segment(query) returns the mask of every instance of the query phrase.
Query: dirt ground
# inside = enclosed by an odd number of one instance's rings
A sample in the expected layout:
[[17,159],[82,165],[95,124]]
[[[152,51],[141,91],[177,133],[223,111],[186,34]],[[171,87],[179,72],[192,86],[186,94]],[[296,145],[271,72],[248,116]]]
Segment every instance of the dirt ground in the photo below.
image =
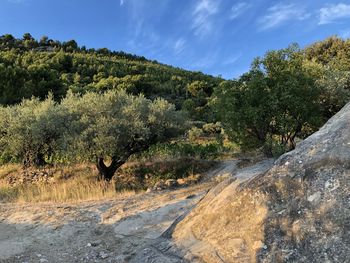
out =
[[179,254],[173,253],[164,254],[162,261],[151,255],[152,246],[156,250],[154,245],[169,227],[181,216],[188,213],[205,195],[208,191],[219,182],[233,175],[239,180],[246,180],[255,175],[257,170],[266,167],[266,162],[253,166],[244,168],[239,172],[237,166],[238,160],[231,160],[223,162],[219,167],[209,172],[201,183],[190,187],[173,190],[166,190],[157,192],[143,193],[120,199],[63,204],[0,204],[0,262],[18,262],[22,263],[43,262],[156,262],[185,262]]

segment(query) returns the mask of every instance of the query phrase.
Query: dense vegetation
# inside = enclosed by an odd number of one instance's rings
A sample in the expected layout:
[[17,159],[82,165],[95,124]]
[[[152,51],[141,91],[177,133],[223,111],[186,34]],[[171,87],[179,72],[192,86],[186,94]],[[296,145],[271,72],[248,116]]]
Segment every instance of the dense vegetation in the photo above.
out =
[[333,37],[321,42],[317,43],[302,50],[295,44],[285,49],[267,52],[263,58],[257,58],[252,64],[251,70],[236,80],[221,83],[216,90],[213,103],[225,129],[230,138],[246,148],[254,148],[262,146],[267,155],[277,155],[295,148],[297,138],[302,139],[314,132],[328,119],[341,109],[344,104],[350,100],[350,41]]
[[191,112],[191,116],[198,118],[208,115],[207,99],[211,96],[214,87],[223,80],[196,72],[191,72],[147,60],[143,57],[127,54],[123,52],[112,52],[105,48],[95,50],[79,47],[74,40],[64,42],[54,41],[45,36],[38,41],[27,33],[19,40],[8,34],[0,37],[0,104],[6,105],[19,103],[24,98],[29,98],[33,96],[43,99],[51,92],[56,100],[63,98],[69,90],[75,93],[84,93],[89,91],[102,92],[113,89],[124,89],[130,94],[136,95],[141,93],[151,99],[158,97],[164,98],[175,105],[177,109],[184,108]]
[[[103,179],[110,180],[118,168],[136,153],[151,151],[177,151],[182,155],[189,153],[203,157],[216,156],[222,147],[223,132],[243,149],[256,149],[261,147],[267,155],[277,155],[294,148],[297,140],[304,138],[313,132],[344,105],[350,98],[350,41],[332,37],[303,49],[294,44],[285,49],[267,52],[264,57],[255,59],[249,72],[234,80],[224,80],[196,72],[192,72],[168,66],[133,55],[101,49],[96,50],[78,46],[74,40],[62,43],[43,37],[38,41],[26,33],[21,40],[9,35],[0,36],[0,144],[0,162],[22,162],[25,166],[88,161],[94,161]],[[217,142],[194,147],[184,143],[162,143],[183,133],[187,129],[188,139],[212,136]],[[186,115],[191,120],[192,126],[187,126]]]
[[[63,159],[82,161],[88,160],[97,162],[97,167],[103,179],[110,180],[116,171],[131,155],[147,149],[154,144],[161,142],[178,135],[184,123],[181,113],[176,111],[173,105],[162,99],[151,101],[147,99],[142,95],[137,96],[129,95],[124,91],[110,91],[102,94],[94,93],[87,93],[82,96],[74,95],[70,93],[59,103],[54,102],[51,96],[42,101],[35,98],[10,107],[0,108],[0,149],[3,159],[22,161],[25,166],[37,165],[42,167],[48,159],[56,162]],[[105,163],[104,158],[112,161],[108,167]]]

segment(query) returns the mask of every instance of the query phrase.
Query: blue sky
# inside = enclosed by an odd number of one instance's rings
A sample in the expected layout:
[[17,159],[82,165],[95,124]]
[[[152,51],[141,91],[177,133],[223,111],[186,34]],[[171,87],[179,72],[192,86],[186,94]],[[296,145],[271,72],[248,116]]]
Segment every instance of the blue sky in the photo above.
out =
[[81,45],[98,48],[105,47],[114,50],[120,50],[139,55],[165,63],[191,70],[196,70],[230,79],[238,76],[248,70],[254,57],[263,55],[267,50],[283,48],[294,42],[300,43],[301,47],[335,34],[345,38],[350,37],[350,0],[295,0],[291,1],[257,0],[245,0],[241,1],[231,0],[0,0],[0,34],[10,33],[19,38],[26,32],[30,32],[36,39],[46,34],[51,38],[63,41],[74,39]]

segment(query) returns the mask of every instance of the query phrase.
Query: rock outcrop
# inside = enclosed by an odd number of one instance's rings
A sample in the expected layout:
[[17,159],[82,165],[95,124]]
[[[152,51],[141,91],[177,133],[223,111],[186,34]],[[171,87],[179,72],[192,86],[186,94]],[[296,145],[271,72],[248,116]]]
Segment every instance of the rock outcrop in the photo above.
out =
[[193,262],[349,262],[350,246],[350,102],[317,132],[298,145],[296,149],[280,157],[270,170],[243,183],[238,181],[226,180],[210,191],[207,195],[191,213],[177,225],[172,235],[173,240],[186,259]]

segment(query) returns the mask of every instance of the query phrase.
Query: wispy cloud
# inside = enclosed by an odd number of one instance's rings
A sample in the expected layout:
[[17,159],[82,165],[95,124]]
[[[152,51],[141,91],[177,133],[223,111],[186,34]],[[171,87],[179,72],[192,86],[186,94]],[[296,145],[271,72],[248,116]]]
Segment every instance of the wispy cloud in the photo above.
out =
[[192,13],[192,28],[194,31],[196,36],[197,35],[203,37],[207,35],[212,31],[214,26],[213,24],[212,17],[219,12],[219,7],[220,1],[218,0],[198,0],[197,4],[196,4]]
[[176,54],[179,54],[184,50],[186,41],[184,40],[186,39],[180,38],[174,43],[174,47],[173,47]]
[[321,25],[332,23],[339,19],[350,18],[350,3],[349,5],[342,3],[338,3],[340,4],[330,4],[324,7],[319,10],[320,14],[320,19],[318,24]]
[[217,50],[212,50],[212,51],[207,53],[199,58],[196,58],[191,61],[190,62],[189,68],[195,70],[200,70],[209,69],[218,64],[219,58],[220,60],[219,53],[220,49],[215,49]]
[[251,7],[251,5],[245,2],[240,2],[232,6],[230,14],[230,18],[231,20],[235,19],[241,15]]
[[26,0],[7,0],[8,2],[16,4],[21,4],[26,2]]
[[301,21],[307,19],[312,15],[306,11],[303,7],[297,6],[293,4],[284,4],[280,3],[273,6],[269,7],[267,11],[268,11],[266,15],[262,17],[259,21],[260,27],[261,30],[265,30],[273,28],[279,26],[284,23],[288,21],[296,20]]
[[225,66],[235,64],[241,56],[243,54],[239,53],[238,54],[231,56],[223,60],[222,64]]
[[125,0],[120,0],[120,6],[123,6],[125,2]]
[[346,29],[348,30],[341,30],[340,32],[340,36],[345,39],[350,38],[350,29]]

